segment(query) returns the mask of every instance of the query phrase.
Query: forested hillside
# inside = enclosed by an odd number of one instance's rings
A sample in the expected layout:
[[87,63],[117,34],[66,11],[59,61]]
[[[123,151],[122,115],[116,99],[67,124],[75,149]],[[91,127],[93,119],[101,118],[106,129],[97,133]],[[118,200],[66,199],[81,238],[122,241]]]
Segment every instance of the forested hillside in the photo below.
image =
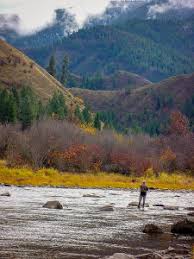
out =
[[142,75],[152,81],[159,81],[165,78],[176,75],[186,73],[191,73],[194,69],[194,63],[193,59],[194,51],[193,47],[194,33],[194,17],[187,20],[129,20],[119,24],[104,26],[98,26],[81,29],[70,36],[56,42],[54,47],[51,45],[45,45],[44,48],[32,42],[25,38],[25,46],[21,40],[14,43],[43,66],[47,66],[50,55],[55,53],[58,65],[62,62],[64,54],[68,55],[70,59],[70,71],[76,74],[85,75],[91,75],[95,73],[109,74],[113,73],[117,70],[125,70]]

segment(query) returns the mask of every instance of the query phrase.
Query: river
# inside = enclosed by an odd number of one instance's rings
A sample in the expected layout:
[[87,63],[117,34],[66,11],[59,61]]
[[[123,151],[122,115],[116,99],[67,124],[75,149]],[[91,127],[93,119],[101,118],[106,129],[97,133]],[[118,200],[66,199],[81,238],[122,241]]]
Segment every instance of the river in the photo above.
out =
[[[185,243],[191,245],[194,240],[187,237],[181,237],[177,238],[170,233],[170,227],[172,223],[185,217],[188,212],[187,207],[194,207],[194,192],[184,191],[150,191],[147,198],[149,205],[144,211],[139,210],[135,207],[127,207],[128,203],[138,200],[138,190],[126,190],[80,189],[52,188],[16,187],[9,187],[1,186],[0,193],[6,192],[10,192],[11,197],[0,197],[0,258],[35,259],[54,258],[85,259],[100,258],[106,255],[111,255],[119,252],[133,254],[140,254],[153,250],[165,249],[171,245]],[[154,223],[160,226],[165,230],[165,234],[157,236],[152,236],[142,233],[143,226],[148,223]],[[58,200],[63,206],[64,210],[54,210],[43,208],[43,204],[51,200]],[[179,206],[179,210],[165,210],[161,207],[152,206],[158,203],[168,205]],[[111,203],[114,207],[114,211],[101,211],[100,208]],[[100,197],[82,197],[88,194],[94,194]]]

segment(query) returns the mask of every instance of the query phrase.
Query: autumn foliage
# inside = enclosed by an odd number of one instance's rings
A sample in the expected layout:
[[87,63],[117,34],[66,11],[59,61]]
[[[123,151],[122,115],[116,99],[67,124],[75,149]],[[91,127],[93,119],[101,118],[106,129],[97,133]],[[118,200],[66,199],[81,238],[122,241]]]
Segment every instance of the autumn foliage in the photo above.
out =
[[170,134],[181,135],[185,135],[189,133],[189,120],[179,111],[173,111],[170,116],[170,128],[169,132]]
[[87,171],[97,172],[102,171],[120,173],[128,175],[143,176],[151,168],[157,176],[159,172],[166,171],[173,172],[174,170],[194,172],[194,134],[189,129],[187,118],[178,111],[171,113],[171,121],[168,134],[156,137],[151,137],[143,134],[126,136],[119,135],[111,131],[98,131],[90,133],[85,130],[65,121],[45,120],[35,123],[29,128],[22,132],[19,126],[15,125],[8,125],[0,126],[0,154],[1,158],[6,159],[10,166],[29,166],[36,169],[44,167],[57,169],[61,171],[78,172],[89,172]]

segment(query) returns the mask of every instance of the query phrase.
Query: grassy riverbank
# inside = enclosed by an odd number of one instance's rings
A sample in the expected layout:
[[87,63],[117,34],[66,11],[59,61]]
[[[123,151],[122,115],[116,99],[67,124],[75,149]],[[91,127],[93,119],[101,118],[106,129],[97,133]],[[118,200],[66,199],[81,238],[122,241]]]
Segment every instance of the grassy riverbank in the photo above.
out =
[[6,166],[5,162],[1,161],[0,164],[0,183],[15,185],[49,186],[79,187],[92,188],[135,188],[139,187],[140,183],[145,179],[149,187],[164,189],[173,189],[171,190],[185,189],[194,190],[194,178],[188,175],[178,173],[174,174],[161,173],[159,177],[154,177],[149,171],[146,177],[137,178],[131,176],[129,177],[117,174],[103,173],[104,172],[94,173],[84,173],[80,174],[76,173],[60,173],[59,171],[52,169],[42,169],[35,171],[29,168],[10,168]]
[[35,171],[29,168],[10,168],[6,166],[5,162],[1,161],[0,164],[0,183],[15,185],[49,186],[79,187],[90,188],[135,188],[139,187],[140,183],[145,179],[149,187],[152,187],[162,189],[168,189],[177,190],[181,189],[194,190],[194,178],[190,176],[183,174],[176,173],[173,174],[161,173],[159,177],[156,177],[149,173],[148,173],[147,177],[143,177],[137,178],[132,176],[128,177],[123,175],[106,173],[101,172],[97,173],[85,173],[81,174],[75,173],[60,173],[59,171],[52,169],[42,169]]

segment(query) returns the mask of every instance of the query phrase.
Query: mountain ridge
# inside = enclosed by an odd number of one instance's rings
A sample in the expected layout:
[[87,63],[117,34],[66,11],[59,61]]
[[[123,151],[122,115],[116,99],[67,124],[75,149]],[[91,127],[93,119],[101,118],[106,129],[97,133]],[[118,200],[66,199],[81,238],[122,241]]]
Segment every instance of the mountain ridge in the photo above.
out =
[[[192,104],[194,97],[194,73],[187,75],[181,75],[167,79],[155,84],[150,84],[137,88],[131,90],[130,92],[122,90],[118,91],[97,91],[74,88],[70,89],[73,94],[83,99],[86,104],[95,112],[101,112],[105,111],[114,112],[120,124],[125,128],[140,126],[149,133],[154,134],[162,133],[162,127],[168,123],[170,112],[174,110],[180,110],[188,116],[192,125],[194,125],[194,103]],[[191,114],[187,114],[186,108],[188,108]],[[190,103],[191,101],[191,106],[187,107]]]

